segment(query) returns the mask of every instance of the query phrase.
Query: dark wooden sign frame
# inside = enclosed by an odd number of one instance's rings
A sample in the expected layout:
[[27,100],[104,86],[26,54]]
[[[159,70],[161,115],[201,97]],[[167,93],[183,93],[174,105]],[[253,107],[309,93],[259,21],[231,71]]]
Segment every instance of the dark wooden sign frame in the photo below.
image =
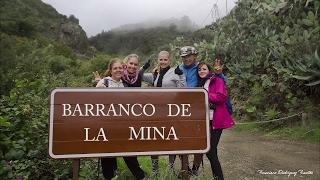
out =
[[[186,154],[201,153],[206,153],[210,147],[208,95],[207,91],[201,88],[184,88],[174,89],[152,88],[60,88],[52,91],[50,105],[49,147],[49,155],[53,158],[82,158],[93,157],[147,155]],[[120,117],[130,119],[128,122],[145,123],[155,123],[159,126],[163,121],[164,125],[160,125],[164,127],[170,124],[181,126],[185,130],[179,132],[182,136],[180,145],[174,146],[180,141],[167,141],[154,148],[146,145],[147,150],[138,149],[146,143],[150,143],[150,141],[136,141],[137,147],[132,146],[133,150],[118,151],[111,149],[110,152],[87,152],[80,150],[75,153],[69,153],[76,149],[72,149],[73,144],[67,144],[74,142],[76,137],[72,131],[77,127],[87,127],[80,124],[91,121],[94,126],[100,122],[108,124],[106,119],[109,118],[113,121],[119,123],[126,123],[126,121],[120,122],[119,117],[104,117],[103,121],[98,115],[93,113],[99,110],[92,110],[89,114],[81,113],[76,109],[72,112],[71,107],[79,103],[82,108],[85,107],[83,103],[94,104],[94,103],[110,105],[111,102],[118,100],[122,103],[129,103],[133,104],[136,101],[142,104],[153,103],[159,112],[156,110],[153,116],[146,116],[150,114],[139,117]],[[184,114],[180,110],[180,115],[184,117],[175,117],[166,115],[164,108],[173,103],[180,104],[190,104],[189,109],[185,109]],[[102,142],[87,142],[92,144],[92,148],[100,149],[102,147],[96,144]],[[74,146],[79,148],[83,142],[74,143]],[[170,106],[171,115],[175,114],[173,108],[175,106]],[[194,147],[192,146],[196,143],[201,144]],[[87,129],[86,135],[89,135],[89,129]],[[84,144],[83,149],[89,148]],[[188,138],[193,139],[194,144]],[[99,99],[106,97],[103,101]],[[89,140],[95,139],[92,136]],[[157,120],[158,116],[162,118]],[[118,134],[115,131],[114,135]],[[59,144],[59,148],[54,148],[58,146]],[[150,106],[148,107],[150,112]],[[103,113],[100,111],[100,115]],[[100,137],[100,140],[104,139]],[[168,145],[169,147],[163,147]]]

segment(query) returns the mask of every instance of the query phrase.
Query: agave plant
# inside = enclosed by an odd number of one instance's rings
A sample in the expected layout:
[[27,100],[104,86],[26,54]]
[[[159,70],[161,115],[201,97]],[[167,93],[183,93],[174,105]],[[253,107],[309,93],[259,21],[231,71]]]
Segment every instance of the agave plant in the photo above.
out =
[[300,80],[308,81],[309,82],[304,85],[310,86],[314,86],[320,84],[320,59],[318,54],[316,50],[314,56],[310,56],[306,59],[305,63],[301,62],[302,61],[297,61],[293,63],[293,66],[295,70],[294,74],[291,76],[294,78]]
[[281,65],[281,67],[274,67],[276,68],[278,72],[283,72],[289,75],[290,78],[293,78],[298,80],[307,81],[305,85],[308,86],[315,86],[320,84],[320,59],[318,54],[316,50],[314,54],[315,55],[307,56],[307,57],[303,59],[293,60],[287,60],[285,61],[285,65]]

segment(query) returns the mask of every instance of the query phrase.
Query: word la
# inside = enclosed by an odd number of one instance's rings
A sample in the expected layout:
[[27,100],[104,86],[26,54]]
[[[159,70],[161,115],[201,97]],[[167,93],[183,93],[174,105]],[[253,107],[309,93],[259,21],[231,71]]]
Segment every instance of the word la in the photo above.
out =
[[89,132],[90,128],[84,128],[85,132],[85,140],[83,141],[100,141],[101,138],[103,141],[108,141],[108,139],[106,137],[105,132],[103,128],[100,128],[100,129],[96,137],[93,137],[92,139],[92,136],[90,140],[89,137]]

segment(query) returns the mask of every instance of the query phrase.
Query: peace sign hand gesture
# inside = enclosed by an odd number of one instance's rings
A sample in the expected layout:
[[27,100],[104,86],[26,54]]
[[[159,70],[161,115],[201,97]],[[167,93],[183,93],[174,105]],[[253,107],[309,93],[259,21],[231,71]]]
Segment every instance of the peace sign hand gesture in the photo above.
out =
[[102,79],[101,76],[100,76],[98,71],[94,71],[96,72],[93,72],[93,75],[96,82],[100,81]]
[[213,65],[214,68],[213,69],[214,73],[217,74],[221,74],[223,69],[223,66],[221,64],[221,60],[219,59],[215,59],[215,61]]

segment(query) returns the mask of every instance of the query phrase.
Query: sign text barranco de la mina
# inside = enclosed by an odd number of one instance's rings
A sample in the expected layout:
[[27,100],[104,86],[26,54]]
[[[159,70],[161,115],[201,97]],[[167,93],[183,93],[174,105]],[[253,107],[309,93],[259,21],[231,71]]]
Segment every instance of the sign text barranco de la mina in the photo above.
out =
[[202,89],[145,89],[141,88],[137,89],[95,88],[87,89],[56,89],[51,92],[49,139],[49,153],[52,158],[70,158],[93,157],[116,156],[170,154],[203,153],[209,151],[209,136],[208,95],[206,91]]

